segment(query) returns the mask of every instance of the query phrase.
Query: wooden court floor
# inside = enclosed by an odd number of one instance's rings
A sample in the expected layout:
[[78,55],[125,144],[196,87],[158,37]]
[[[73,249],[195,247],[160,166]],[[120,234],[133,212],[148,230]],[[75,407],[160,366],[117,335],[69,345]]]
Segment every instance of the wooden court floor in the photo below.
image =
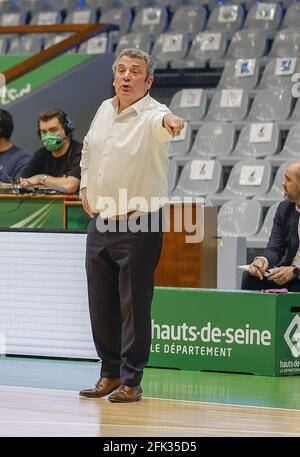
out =
[[0,359],[0,437],[54,436],[77,437],[218,437],[228,436],[241,437],[255,436],[276,437],[300,437],[300,396],[299,377],[290,377],[278,378],[218,373],[185,372],[176,370],[146,369],[143,383],[144,397],[142,401],[130,404],[113,404],[104,399],[87,399],[78,396],[78,390],[93,384],[99,365],[94,362],[65,362],[18,359]]

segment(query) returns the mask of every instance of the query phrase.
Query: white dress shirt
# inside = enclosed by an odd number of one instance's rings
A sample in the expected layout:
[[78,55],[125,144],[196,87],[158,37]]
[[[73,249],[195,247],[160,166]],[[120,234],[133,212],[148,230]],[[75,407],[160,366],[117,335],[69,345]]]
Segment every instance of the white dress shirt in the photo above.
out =
[[83,143],[81,163],[81,180],[80,189],[87,188],[87,198],[92,211],[100,214],[103,219],[124,214],[134,210],[138,210],[143,212],[156,211],[162,204],[157,201],[166,197],[167,193],[167,180],[169,145],[172,136],[162,125],[163,116],[171,113],[169,109],[155,100],[148,93],[145,97],[118,113],[118,98],[114,97],[103,102],[97,112]]

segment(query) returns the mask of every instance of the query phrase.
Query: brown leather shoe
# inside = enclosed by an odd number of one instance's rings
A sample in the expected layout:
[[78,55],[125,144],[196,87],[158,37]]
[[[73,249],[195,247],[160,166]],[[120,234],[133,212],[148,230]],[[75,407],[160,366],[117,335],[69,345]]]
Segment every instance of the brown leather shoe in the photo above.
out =
[[116,388],[120,386],[121,382],[120,378],[100,378],[93,389],[80,390],[79,395],[82,396],[92,398],[100,398],[108,395],[113,392]]
[[125,403],[126,402],[133,402],[138,401],[142,399],[142,390],[140,386],[132,387],[124,385],[120,385],[118,389],[116,389],[110,396],[109,394],[108,400],[111,402]]

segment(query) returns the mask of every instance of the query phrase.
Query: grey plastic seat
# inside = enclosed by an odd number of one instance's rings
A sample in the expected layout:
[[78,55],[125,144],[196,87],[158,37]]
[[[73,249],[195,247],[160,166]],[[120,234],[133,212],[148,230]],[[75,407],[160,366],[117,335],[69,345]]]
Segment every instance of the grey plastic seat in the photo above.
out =
[[148,0],[120,0],[120,3],[125,6],[132,8],[136,8],[136,9],[144,7],[148,4]]
[[108,36],[107,34],[103,33],[101,34],[96,36],[88,40],[81,44],[78,51],[79,53],[94,54],[103,54],[107,52],[112,52],[113,44],[112,46],[112,41]]
[[[296,97],[297,95],[296,102],[294,109],[290,118],[289,121],[296,123],[300,122],[300,89],[299,82],[297,82],[297,86],[294,88],[293,89],[297,88],[296,93],[297,91]],[[297,80],[299,81],[299,79]]]
[[30,23],[32,26],[32,24],[43,25],[50,25],[58,23],[60,23],[61,20],[61,16],[59,11],[51,10],[43,10],[39,12],[38,12],[32,16]]
[[106,11],[102,14],[99,23],[105,23],[114,24],[119,26],[119,29],[110,32],[110,36],[115,39],[116,43],[120,37],[129,32],[130,27],[132,20],[132,14],[131,10],[127,7],[123,7],[121,8],[113,8]]
[[230,43],[226,56],[227,59],[261,58],[266,54],[268,45],[267,34],[265,30],[242,29],[234,34]]
[[3,26],[13,26],[20,25],[25,23],[26,15],[27,14],[23,11],[13,11],[9,12],[3,13],[0,16],[0,25]]
[[268,210],[268,211],[264,219],[263,224],[261,228],[258,232],[259,233],[247,237],[247,247],[250,248],[262,248],[266,247],[268,241],[271,233],[274,218],[279,202],[275,202]]
[[300,33],[299,29],[287,29],[285,30],[281,30],[277,32],[270,51],[269,57],[278,57],[282,58],[289,57],[300,57]]
[[1,37],[0,40],[0,55],[2,55],[6,54],[8,47],[8,42],[9,42],[7,37],[5,38],[6,37]]
[[183,0],[155,0],[155,4],[156,4],[162,7],[168,7],[171,12],[172,10],[172,12],[176,10],[181,7],[182,1]]
[[89,8],[81,8],[83,9],[72,11],[66,15],[65,22],[67,24],[83,24],[94,23],[96,19],[96,12],[92,10]]
[[278,29],[280,25],[282,18],[283,11],[281,5],[279,4],[256,3],[248,12],[245,22],[244,27],[251,29],[263,29],[269,31],[274,31]]
[[236,146],[229,159],[233,159],[235,162],[249,158],[255,158],[257,159],[269,157],[274,155],[278,152],[280,141],[280,132],[277,123],[255,123],[251,124],[249,123],[244,126],[241,132]]
[[261,225],[262,219],[262,209],[259,203],[255,200],[249,200],[241,198],[239,199],[230,200],[224,203],[220,209],[218,215],[218,236],[225,237],[232,237],[243,236],[247,238],[257,233]]
[[257,85],[259,76],[259,63],[257,59],[240,59],[232,61],[230,60],[226,61],[225,66],[223,71],[217,89],[228,89],[232,88],[250,90],[254,89]]
[[169,62],[175,59],[176,60],[184,59],[187,53],[189,42],[187,34],[170,32],[165,33],[161,34],[156,38],[152,51],[152,56],[155,62],[157,68],[167,68]]
[[190,3],[193,4],[199,5],[203,5],[207,7],[209,11],[212,11],[218,4],[218,0],[190,0]]
[[193,37],[204,29],[207,14],[205,8],[200,5],[184,5],[177,9],[173,16],[168,30],[173,32],[180,33],[189,33]]
[[[72,35],[69,33],[61,33],[59,34],[46,34],[44,40],[44,48],[46,49],[50,47],[59,43],[70,36]],[[67,52],[71,52],[74,50],[71,50]]]
[[226,185],[223,191],[217,194],[211,194],[207,196],[212,200],[214,204],[221,205],[228,200],[235,198],[250,198],[265,194],[269,189],[271,184],[272,170],[271,164],[268,161],[252,159],[246,159],[235,164],[231,171]]
[[177,182],[178,175],[179,171],[177,163],[173,160],[170,160],[169,162],[168,175],[168,195],[170,195],[174,188]]
[[298,3],[292,3],[294,4],[290,5],[285,14],[285,16],[283,24],[283,28],[299,28],[300,20],[300,4]]
[[175,200],[179,198],[205,196],[211,193],[219,192],[223,185],[223,170],[219,160],[197,160],[193,160],[187,163],[184,167],[179,178],[178,183],[171,195],[171,199]]
[[266,89],[258,92],[254,99],[247,121],[260,121],[264,122],[281,121],[285,121],[289,116],[291,111],[291,107],[292,99],[291,90],[287,88],[281,89],[273,88],[275,89]]
[[293,162],[293,160],[289,160],[282,163],[278,169],[273,182],[271,189],[266,193],[257,197],[256,197],[260,202],[263,207],[269,207],[276,202],[283,200],[284,196],[283,188],[282,186],[287,165]]
[[217,91],[214,96],[209,107],[208,113],[204,121],[222,121],[220,122],[228,121],[233,122],[242,121],[246,116],[248,112],[249,98],[248,94],[245,90],[241,89],[222,89],[224,90]]
[[285,141],[284,146],[280,153],[278,154],[277,159],[277,163],[284,162],[288,160],[299,160],[300,158],[300,124],[299,122],[295,124],[294,124],[289,131]]
[[173,61],[171,66],[176,69],[185,68],[204,68],[209,60],[210,61],[221,59],[224,57],[227,47],[227,38],[225,33],[219,32],[201,32],[196,35],[193,39],[191,47],[189,52],[187,56],[184,60],[179,60]]
[[200,127],[197,133],[191,150],[188,156],[197,157],[204,159],[220,159],[229,155],[233,148],[235,140],[235,130],[233,124],[229,123],[206,123]]
[[167,27],[167,12],[165,8],[159,7],[147,7],[139,10],[136,15],[133,22],[131,30],[132,32],[141,33],[147,33],[154,36],[157,36],[165,31]]
[[19,0],[18,5],[19,8],[24,11],[29,12],[27,11],[32,11],[37,12],[43,9],[44,5],[44,0]]
[[110,9],[114,8],[115,4],[115,0],[85,0],[85,3],[91,7],[93,9],[98,9],[100,8],[102,14],[106,11]]
[[[53,9],[61,11],[62,10],[69,11],[67,12],[73,11],[76,9],[78,2],[77,0],[51,0],[51,6]],[[90,1],[88,0],[85,2],[87,3]]]
[[34,54],[36,54],[40,52],[42,48],[42,35],[38,34],[28,34],[21,36],[16,36],[10,39],[9,49],[7,53],[11,55]]
[[1,0],[1,12],[5,12],[4,13],[11,11],[13,7],[13,2],[10,0]]
[[117,46],[115,52],[116,55],[124,49],[129,48],[141,49],[148,53],[150,53],[151,48],[152,44],[151,36],[149,34],[135,33],[130,33],[124,35],[120,38]]
[[244,13],[243,9],[241,5],[222,5],[213,9],[209,17],[207,25],[207,30],[216,31],[222,31],[231,33],[234,33],[241,28],[244,18]]
[[207,94],[205,90],[201,89],[182,89],[174,94],[171,100],[170,105],[170,109],[178,115],[188,121],[192,128],[196,128],[200,126],[201,121],[205,114],[207,109]]
[[300,64],[299,59],[288,57],[284,58],[279,58],[271,60],[266,66],[263,72],[261,80],[258,87],[259,90],[264,89],[271,88],[269,89],[278,88],[288,88],[291,92],[291,89],[294,83],[292,82],[291,78],[294,73],[300,73]]
[[169,153],[170,157],[178,157],[185,156],[189,150],[191,145],[192,133],[192,131],[190,126],[186,121],[185,124],[184,128],[179,136],[176,136],[171,140],[170,145]]

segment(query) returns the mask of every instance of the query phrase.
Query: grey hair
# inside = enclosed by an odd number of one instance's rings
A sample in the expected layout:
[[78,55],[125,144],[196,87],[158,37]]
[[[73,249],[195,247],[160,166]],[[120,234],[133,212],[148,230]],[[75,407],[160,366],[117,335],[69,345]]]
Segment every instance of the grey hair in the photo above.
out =
[[149,54],[142,50],[137,48],[128,48],[121,50],[114,62],[112,67],[113,71],[114,76],[115,75],[117,64],[121,57],[126,56],[130,57],[131,58],[136,58],[144,60],[146,64],[146,79],[147,79],[154,74],[155,66],[154,62],[152,58]]

